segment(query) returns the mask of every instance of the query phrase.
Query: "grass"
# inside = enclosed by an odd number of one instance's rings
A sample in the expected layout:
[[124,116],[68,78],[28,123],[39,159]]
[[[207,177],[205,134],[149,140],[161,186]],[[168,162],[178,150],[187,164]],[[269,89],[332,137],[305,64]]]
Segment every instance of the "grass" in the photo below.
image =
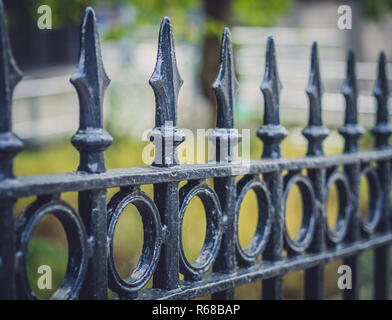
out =
[[[59,285],[65,273],[67,254],[66,239],[60,223],[49,219],[37,227],[30,242],[28,256],[28,272],[30,281],[34,290],[40,298],[48,298]],[[76,169],[79,160],[77,151],[66,141],[58,141],[39,148],[28,148],[15,159],[15,170],[17,175],[45,174],[72,171]],[[114,252],[117,270],[124,277],[129,276],[136,265],[142,249],[143,237],[142,223],[139,215],[135,207],[129,205],[124,211],[119,221],[114,240]],[[184,250],[187,257],[190,261],[194,261],[200,253],[204,240],[206,224],[204,209],[200,199],[194,198],[191,203],[185,215],[182,233]],[[115,143],[106,153],[106,163],[108,168],[114,168],[138,166],[144,165],[141,157],[145,143],[138,143],[131,139],[123,137],[115,139]],[[257,203],[255,193],[250,191],[242,203],[239,219],[239,237],[241,245],[245,247],[249,244],[254,234],[257,221]],[[287,222],[289,234],[294,237],[299,230],[302,217],[301,193],[294,188],[290,193],[287,204]],[[300,298],[303,284],[303,272],[286,274],[284,282],[285,296],[289,298]],[[36,284],[40,275],[36,272],[40,264],[50,265],[53,273],[53,290],[39,290]],[[236,289],[236,298],[240,299],[249,298],[260,298],[261,292],[260,283],[244,285]],[[303,156],[306,151],[306,144],[297,144],[287,138],[283,143],[283,154],[287,157]],[[333,189],[330,194],[328,201],[328,225],[333,226],[338,211],[338,192]],[[62,198],[77,210],[77,192],[69,192],[62,194]],[[253,138],[250,145],[251,157],[256,159],[261,153],[261,143]],[[33,198],[18,199],[16,206],[16,215],[20,214],[25,207],[35,199]],[[333,145],[326,149],[326,154],[341,153],[340,144]],[[152,185],[142,186],[143,191],[152,197],[153,191]],[[366,207],[367,203],[366,192],[361,192],[361,208]],[[336,273],[336,264],[328,269],[328,278],[333,278]],[[369,148],[371,139],[367,136],[363,139],[362,147]],[[118,188],[108,189],[108,201],[118,189]],[[327,295],[336,294],[336,285],[328,289]],[[180,187],[186,183],[181,181]],[[361,185],[361,190],[367,187]],[[211,178],[207,183],[212,184]]]

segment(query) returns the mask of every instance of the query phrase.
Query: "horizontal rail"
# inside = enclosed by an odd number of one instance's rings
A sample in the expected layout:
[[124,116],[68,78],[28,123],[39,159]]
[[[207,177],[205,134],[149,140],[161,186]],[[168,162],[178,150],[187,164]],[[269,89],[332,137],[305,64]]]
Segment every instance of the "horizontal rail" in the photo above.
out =
[[370,239],[348,244],[343,244],[333,249],[321,253],[313,254],[305,254],[277,262],[261,261],[250,267],[244,268],[240,268],[231,274],[221,273],[215,273],[204,276],[200,282],[191,282],[181,281],[179,286],[176,290],[167,291],[156,289],[146,289],[141,291],[139,299],[144,300],[154,299],[158,300],[179,299],[191,299],[197,297],[208,295],[212,293],[236,287],[248,283],[283,275],[290,271],[301,270],[319,265],[323,265],[334,260],[350,256],[361,252],[368,249],[372,249],[392,242],[392,233],[381,235],[375,235]]
[[286,170],[297,170],[319,168],[325,168],[342,165],[357,164],[392,159],[392,150],[378,150],[357,153],[318,157],[306,157],[271,159],[251,159],[248,166],[241,163],[185,164],[167,168],[150,166],[112,169],[100,174],[88,174],[81,172],[76,172],[40,175],[21,176],[11,179],[2,181],[0,185],[0,198],[16,198],[47,194],[53,194],[71,191],[81,191],[135,185],[141,185],[197,179],[203,179],[221,177],[236,176]]

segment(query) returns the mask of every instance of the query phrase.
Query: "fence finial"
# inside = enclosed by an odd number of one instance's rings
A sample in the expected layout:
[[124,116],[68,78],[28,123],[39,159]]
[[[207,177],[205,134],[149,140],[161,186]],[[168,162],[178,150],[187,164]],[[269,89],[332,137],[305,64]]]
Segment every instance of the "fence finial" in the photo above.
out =
[[155,68],[149,82],[155,93],[156,105],[156,127],[166,126],[167,122],[171,122],[173,126],[177,126],[177,109],[178,95],[183,82],[178,70],[176,60],[173,35],[171,23],[169,18],[165,17],[162,21],[160,29],[159,38],[157,59]]
[[388,148],[389,144],[388,140],[392,132],[392,128],[388,122],[388,98],[389,94],[388,87],[388,80],[386,74],[386,60],[385,53],[382,51],[379,56],[378,63],[378,74],[374,91],[374,95],[377,101],[376,126],[372,130],[372,132],[375,137],[376,143],[376,147],[380,149]]
[[161,24],[159,36],[157,60],[154,71],[149,81],[155,95],[156,107],[155,127],[150,134],[150,139],[155,145],[155,159],[153,165],[158,166],[171,166],[179,164],[177,153],[177,146],[186,139],[183,131],[177,128],[177,104],[179,91],[183,83],[177,67],[175,52],[173,35],[171,23],[169,17],[164,17]]
[[85,14],[82,24],[81,30],[80,51],[79,63],[76,71],[70,80],[76,89],[78,94],[80,106],[80,120],[79,129],[72,138],[71,142],[80,153],[80,163],[77,171],[83,171],[91,173],[101,173],[106,171],[104,160],[104,151],[112,144],[113,140],[109,133],[103,127],[103,106],[104,94],[110,81],[105,71],[101,55],[100,42],[94,12],[92,8],[87,8]]
[[21,79],[22,75],[14,60],[9,41],[8,33],[5,16],[3,2],[0,0],[0,50],[1,54],[0,69],[0,180],[14,177],[13,170],[13,159],[23,148],[23,143],[12,131],[12,119],[11,115],[12,111],[12,99],[14,88]]
[[221,52],[219,74],[213,85],[213,89],[217,99],[217,128],[233,128],[234,124],[233,115],[235,96],[237,95],[239,88],[239,84],[235,75],[234,60],[231,39],[231,35],[227,26],[224,30],[221,46]]
[[278,74],[275,53],[275,47],[273,37],[268,37],[266,52],[265,72],[263,81],[260,88],[264,96],[264,119],[263,126],[257,131],[257,135],[263,142],[263,153],[262,157],[269,158],[279,158],[281,155],[281,142],[287,135],[286,129],[280,124],[279,113],[279,97],[282,86]]
[[309,104],[309,115],[308,126],[303,130],[303,134],[309,142],[307,155],[312,156],[321,156],[324,154],[322,144],[323,140],[329,135],[329,131],[322,123],[322,95],[323,89],[321,81],[319,64],[317,44],[315,41],[312,46],[311,55],[311,67],[308,85],[306,89],[306,92],[308,96]]
[[226,27],[223,34],[221,46],[221,52],[219,72],[217,78],[212,87],[216,96],[217,102],[217,116],[216,127],[213,132],[209,135],[209,139],[215,144],[215,160],[218,162],[231,162],[235,160],[236,156],[234,148],[236,147],[241,140],[241,136],[235,128],[234,130],[234,110],[235,98],[239,89],[239,84],[235,74],[233,50],[232,51],[231,35],[228,27]]
[[364,133],[364,128],[358,124],[357,96],[358,98],[357,84],[355,68],[355,56],[354,52],[351,48],[348,52],[347,61],[346,74],[346,78],[344,82],[342,92],[345,98],[345,102],[346,106],[345,111],[345,121],[344,126],[339,129],[340,134],[344,137],[345,141],[345,145],[344,150],[345,153],[354,153],[358,151],[358,141]]

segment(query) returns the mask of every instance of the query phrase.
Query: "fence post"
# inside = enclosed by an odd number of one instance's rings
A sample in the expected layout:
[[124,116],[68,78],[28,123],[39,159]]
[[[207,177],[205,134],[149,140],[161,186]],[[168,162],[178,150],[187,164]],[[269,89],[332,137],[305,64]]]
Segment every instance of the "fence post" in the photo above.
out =
[[[11,50],[6,23],[3,3],[0,0],[0,52],[1,56],[0,67],[0,181],[14,178],[13,167],[13,158],[23,149],[23,143],[12,131],[12,121],[11,114],[13,90],[22,77],[22,75],[14,60]],[[0,299],[15,299],[15,244],[14,221],[14,205],[17,199],[11,198],[7,198],[0,201]]]
[[[378,66],[378,77],[374,94],[377,100],[376,125],[372,131],[375,138],[376,149],[389,149],[389,138],[392,132],[392,128],[388,122],[388,82],[386,74],[386,60],[384,52],[381,52],[379,57]],[[389,269],[389,243],[375,249],[374,280],[374,299],[384,300],[388,299],[389,292],[389,280],[390,276]],[[391,160],[383,160],[378,162],[378,167],[377,169],[380,181],[382,194],[381,217],[379,224],[378,231],[382,232],[386,232],[390,230],[391,221],[390,212],[391,164]]]
[[[70,80],[77,90],[80,104],[80,124],[78,130],[71,141],[80,154],[80,163],[77,171],[93,174],[102,173],[106,171],[104,160],[104,152],[112,143],[113,139],[103,127],[103,105],[104,93],[110,81],[104,70],[101,54],[99,36],[94,12],[92,8],[87,8],[83,21],[81,29],[80,58],[77,70]],[[107,271],[107,224],[106,201],[106,189],[79,192],[79,211],[84,223],[89,238],[90,252],[86,277],[79,295],[79,299],[96,299],[100,300],[107,299],[107,290],[108,286]]]
[[[155,127],[150,134],[150,140],[155,144],[155,158],[153,166],[166,167],[174,166],[179,164],[177,153],[177,146],[185,140],[185,136],[181,129],[177,129],[177,106],[178,94],[183,82],[178,71],[176,60],[173,36],[171,23],[169,18],[165,17],[161,24],[159,38],[157,60],[154,72],[151,77],[149,82],[153,89],[155,96],[156,108]],[[178,182],[169,182],[154,184],[154,200],[160,213],[162,223],[165,230],[166,240],[162,245],[160,257],[153,279],[153,287],[168,290],[177,288],[179,280],[179,238],[180,234],[179,225],[179,203]]]
[[[357,98],[358,94],[357,89],[357,84],[355,68],[355,56],[353,51],[349,50],[347,59],[346,76],[344,83],[342,92],[345,98],[345,121],[344,126],[339,129],[339,132],[343,137],[345,141],[344,149],[344,153],[348,154],[357,153],[359,149],[358,145],[358,141],[365,131],[362,126],[358,124]],[[344,167],[345,174],[347,175],[351,190],[351,196],[349,201],[351,202],[351,209],[349,227],[347,234],[347,239],[354,242],[360,240],[360,221],[359,204],[360,178],[361,166],[359,162],[354,164],[346,165]],[[359,254],[355,254],[343,259],[343,263],[350,266],[352,271],[352,289],[343,291],[343,298],[351,300],[359,298]]]
[[[273,38],[269,37],[267,43],[266,54],[265,73],[263,81],[261,85],[261,90],[264,96],[264,119],[263,126],[258,130],[257,135],[263,142],[263,151],[262,158],[268,158],[277,159],[281,157],[281,142],[287,135],[286,129],[280,124],[279,113],[279,96],[282,86],[278,74],[275,53],[275,47]],[[267,184],[271,193],[271,202],[273,207],[271,237],[263,255],[263,260],[270,260],[276,262],[282,259],[284,225],[283,198],[283,179],[281,170],[263,174],[263,177]],[[283,276],[278,276],[263,281],[262,285],[263,299],[283,299]]]
[[[309,81],[306,91],[309,101],[309,117],[308,126],[303,130],[303,134],[309,142],[307,156],[313,157],[318,156],[324,156],[322,142],[328,135],[329,131],[322,123],[322,88],[319,65],[317,44],[315,41],[312,46],[311,57],[311,67]],[[315,192],[317,207],[317,212],[315,226],[314,238],[311,246],[310,251],[317,253],[322,252],[325,248],[325,237],[323,215],[325,204],[324,193],[326,185],[326,172],[323,168],[308,170],[308,175],[312,182]],[[321,264],[305,270],[305,291],[304,293],[305,299],[323,299],[324,278],[324,266]]]
[[[235,75],[234,60],[231,39],[231,35],[229,29],[225,27],[222,39],[219,74],[213,85],[213,89],[217,100],[217,120],[216,127],[209,138],[215,145],[215,161],[218,163],[230,163],[236,159],[235,149],[241,138],[238,132],[234,127],[234,118],[233,114],[235,97],[240,87]],[[214,187],[220,200],[223,216],[223,221],[225,221],[224,230],[220,249],[213,267],[214,272],[232,273],[235,269],[235,221],[236,181],[235,176],[228,176],[230,177],[214,178]],[[230,289],[223,291],[212,294],[212,299],[234,299],[234,289]]]

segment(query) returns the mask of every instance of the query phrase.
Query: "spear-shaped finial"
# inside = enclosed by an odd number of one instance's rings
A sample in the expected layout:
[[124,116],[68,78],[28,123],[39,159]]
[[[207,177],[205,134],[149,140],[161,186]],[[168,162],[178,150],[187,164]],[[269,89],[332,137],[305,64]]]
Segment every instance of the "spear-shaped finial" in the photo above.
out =
[[215,93],[217,101],[217,128],[233,128],[234,124],[233,118],[234,102],[239,89],[239,84],[235,74],[233,53],[231,39],[231,35],[229,29],[226,27],[223,34],[221,46],[221,52],[219,74],[213,85],[213,89]]
[[375,137],[376,143],[376,147],[380,149],[388,148],[389,144],[388,140],[392,132],[392,128],[388,122],[388,98],[389,94],[388,87],[388,80],[386,74],[386,60],[385,53],[382,51],[379,56],[378,63],[378,74],[376,84],[374,91],[374,95],[377,101],[376,126],[372,130],[372,132]]
[[260,88],[264,96],[264,119],[263,126],[258,130],[257,135],[264,143],[262,157],[269,158],[279,158],[281,155],[281,149],[280,145],[282,140],[287,136],[287,132],[285,128],[280,125],[279,110],[279,97],[282,86],[278,74],[275,53],[275,47],[273,38],[269,36],[267,43],[266,53],[265,72],[263,81]]
[[360,137],[364,134],[364,128],[358,124],[357,96],[358,98],[357,84],[355,68],[355,56],[354,52],[351,48],[348,52],[347,61],[346,74],[346,78],[344,82],[342,92],[345,98],[346,107],[345,110],[345,122],[343,127],[339,129],[340,134],[344,137],[345,141],[345,145],[344,150],[345,153],[354,153],[358,151],[358,141]]
[[283,87],[280,80],[278,75],[276,59],[275,52],[275,47],[273,38],[269,36],[267,43],[265,68],[265,72],[263,81],[260,87],[265,99],[264,125],[280,125],[279,112],[279,102],[280,92]]
[[100,42],[96,22],[95,14],[92,8],[87,8],[84,17],[81,28],[80,53],[79,63],[76,71],[70,80],[76,89],[78,94],[80,105],[80,124],[78,130],[71,140],[73,145],[77,148],[80,153],[80,162],[78,170],[93,173],[101,173],[106,171],[104,160],[104,152],[112,143],[113,139],[103,127],[103,103],[105,91],[110,81],[105,71],[101,55]]
[[17,153],[21,151],[23,147],[23,143],[12,131],[12,120],[11,113],[13,92],[15,87],[22,77],[22,75],[14,60],[9,41],[3,3],[4,2],[0,1],[0,53],[1,57],[0,66],[0,180],[13,177],[13,159]]
[[185,136],[183,132],[176,127],[177,123],[177,104],[179,91],[183,83],[177,67],[175,52],[173,35],[171,23],[169,18],[165,17],[162,21],[159,34],[158,51],[155,69],[149,81],[150,84],[154,91],[156,104],[156,112],[155,123],[156,127],[150,134],[150,139],[155,145],[155,159],[153,165],[158,166],[170,166],[178,164],[177,149],[178,145],[185,140]]
[[173,127],[177,125],[177,104],[179,91],[183,83],[183,81],[178,71],[175,52],[173,35],[171,23],[169,18],[165,17],[162,21],[160,29],[158,47],[158,51],[155,69],[149,81],[150,84],[154,91],[156,102],[156,127],[165,126],[167,122],[171,122]]
[[357,98],[358,96],[357,85],[355,67],[355,54],[351,48],[348,52],[346,72],[346,77],[343,88],[342,92],[344,96],[346,101],[345,124],[357,124],[358,121],[357,116]]
[[323,91],[323,87],[321,82],[320,73],[317,42],[313,42],[311,53],[311,67],[308,85],[306,89],[307,94],[309,99],[309,108],[310,106],[309,115],[309,126],[318,126],[322,125],[321,108],[321,103]]
[[322,96],[323,88],[321,82],[318,54],[317,44],[315,41],[312,46],[311,55],[311,67],[309,81],[306,90],[309,101],[309,117],[308,126],[303,130],[303,134],[309,142],[307,155],[312,156],[320,156],[324,154],[323,151],[322,142],[328,135],[329,131],[322,123]]
[[239,134],[237,129],[234,129],[234,111],[235,97],[239,89],[239,84],[236,78],[234,64],[234,60],[231,39],[231,35],[227,26],[224,30],[221,45],[221,52],[219,72],[217,78],[212,87],[215,93],[217,101],[217,118],[216,127],[209,136],[209,138],[215,145],[215,162],[233,162],[236,158],[236,153],[235,149],[241,139],[241,135]]

